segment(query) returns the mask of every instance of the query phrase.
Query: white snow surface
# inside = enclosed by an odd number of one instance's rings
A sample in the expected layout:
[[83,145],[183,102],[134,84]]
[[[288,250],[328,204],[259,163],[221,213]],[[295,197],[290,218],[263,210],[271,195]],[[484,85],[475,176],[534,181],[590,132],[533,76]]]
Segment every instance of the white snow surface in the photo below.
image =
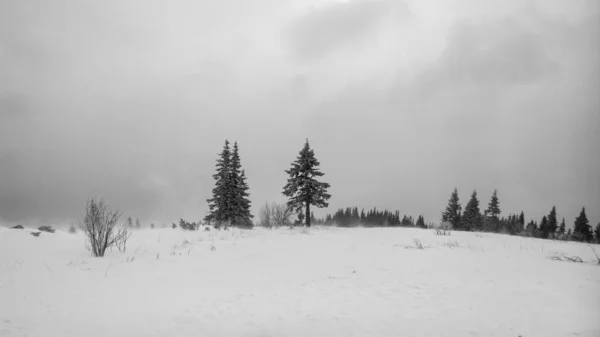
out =
[[[503,337],[600,336],[600,267],[590,247],[582,243],[550,241],[493,234],[453,232],[451,236],[436,236],[431,230],[408,228],[341,228],[313,227],[309,229],[267,229],[187,232],[172,228],[134,231],[125,253],[110,249],[104,258],[93,258],[85,248],[83,235],[58,230],[53,234],[43,232],[38,238],[30,235],[30,229],[21,230],[0,228],[0,336],[87,336],[470,336]],[[551,260],[547,258],[560,253],[580,257],[584,263]],[[412,248],[414,238],[419,238],[425,247],[421,250]]]

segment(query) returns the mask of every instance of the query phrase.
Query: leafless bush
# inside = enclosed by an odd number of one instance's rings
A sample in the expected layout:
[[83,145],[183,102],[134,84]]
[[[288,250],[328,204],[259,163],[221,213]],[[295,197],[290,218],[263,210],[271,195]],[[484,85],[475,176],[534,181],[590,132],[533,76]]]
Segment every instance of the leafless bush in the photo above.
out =
[[561,253],[561,254],[548,257],[548,258],[552,260],[563,261],[567,261],[579,263],[582,263],[583,261],[580,257],[576,256],[569,256],[563,253]]
[[459,248],[460,246],[458,242],[459,241],[453,240],[451,240],[449,241],[445,243],[444,242],[444,246],[446,246],[450,248]]
[[291,225],[291,218],[294,212],[284,204],[278,204],[274,202],[270,204],[268,202],[260,209],[259,216],[259,221],[258,225],[264,227],[270,228],[282,226],[287,226]]
[[262,227],[271,228],[273,227],[273,216],[271,206],[270,206],[267,201],[264,206],[262,206],[259,212],[258,225]]
[[273,203],[272,205],[274,222],[275,226],[285,226],[291,224],[291,218],[293,214],[293,211],[286,206],[288,205],[283,204],[279,204]]
[[103,257],[107,248],[112,246],[116,246],[123,252],[126,248],[126,243],[131,234],[130,230],[126,224],[119,225],[118,221],[121,214],[119,211],[111,211],[105,201],[101,199],[90,198],[86,203],[85,208],[85,214],[83,220],[79,220],[79,227],[84,233],[92,253],[96,257]]
[[37,229],[40,231],[42,231],[50,233],[54,233],[55,231],[55,229],[50,226],[41,226]]
[[451,229],[452,227],[450,223],[446,222],[443,222],[436,226],[434,226],[434,231],[432,232],[436,235],[443,236],[450,236],[451,234]]
[[77,231],[77,225],[76,227],[75,223],[71,222],[70,226],[69,224],[68,232],[72,234],[75,234]]
[[415,248],[423,250],[424,248],[420,239],[418,238],[413,238],[413,243],[415,244]]

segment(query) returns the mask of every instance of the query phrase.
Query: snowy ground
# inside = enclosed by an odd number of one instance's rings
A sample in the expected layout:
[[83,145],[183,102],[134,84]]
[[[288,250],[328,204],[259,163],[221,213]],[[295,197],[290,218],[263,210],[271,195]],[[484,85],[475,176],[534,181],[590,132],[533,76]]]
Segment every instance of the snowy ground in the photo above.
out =
[[[498,235],[453,232],[451,236],[435,236],[430,230],[410,229],[347,229],[314,227],[309,230],[295,229],[211,232],[186,232],[170,229],[144,230],[134,232],[126,253],[111,252],[104,258],[91,258],[85,248],[82,235],[60,232],[33,237],[28,230],[0,229],[0,336],[170,336],[509,336],[513,337],[600,336],[600,268],[591,249],[587,245]],[[554,261],[547,258],[557,253],[580,256],[585,263]],[[408,248],[417,236],[425,246],[424,250]],[[459,248],[447,246],[458,243]]]

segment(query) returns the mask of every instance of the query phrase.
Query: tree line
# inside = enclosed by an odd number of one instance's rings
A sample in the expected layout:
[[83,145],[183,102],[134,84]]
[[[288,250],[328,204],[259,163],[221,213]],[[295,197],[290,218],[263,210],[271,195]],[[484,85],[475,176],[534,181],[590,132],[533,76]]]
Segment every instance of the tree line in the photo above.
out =
[[[338,209],[334,214],[327,214],[324,218],[316,219],[310,207],[326,208],[331,195],[327,192],[331,185],[316,179],[324,175],[319,168],[320,164],[309,144],[308,138],[296,159],[291,164],[291,168],[286,171],[288,178],[282,192],[288,199],[284,209],[280,209],[275,205],[266,205],[261,212],[260,225],[270,226],[274,223],[287,223],[291,213],[296,214],[297,218],[291,225],[304,224],[309,227],[311,223],[344,227],[416,227],[423,228],[432,227],[433,223],[427,223],[421,214],[415,219],[411,216],[405,215],[401,216],[398,210],[393,211],[373,209],[359,211],[357,206]],[[463,210],[457,188],[452,191],[447,206],[441,215],[441,222],[452,230],[467,231],[480,231],[519,235],[548,239],[557,239],[590,242],[600,239],[600,222],[593,231],[583,207],[575,220],[573,229],[566,230],[566,223],[564,217],[559,225],[555,206],[538,222],[531,219],[526,225],[524,211],[501,216],[500,202],[495,189],[486,208],[482,213],[477,193],[473,191]],[[216,227],[231,226],[249,228],[253,226],[253,216],[250,211],[249,188],[241,162],[237,140],[231,149],[228,139],[225,144],[216,163],[215,186],[212,191],[212,198],[208,199],[209,211],[204,220]]]
[[526,236],[547,239],[556,239],[589,242],[600,241],[600,222],[593,231],[587,217],[584,206],[574,221],[573,230],[566,231],[566,223],[564,218],[558,223],[556,207],[554,205],[548,214],[543,216],[540,222],[531,219],[525,226],[525,216],[522,210],[519,214],[511,214],[506,217],[500,217],[501,212],[499,200],[496,189],[492,195],[488,207],[481,213],[476,190],[472,194],[463,211],[456,187],[450,196],[447,207],[442,214],[442,221],[448,223],[455,230],[492,232]]

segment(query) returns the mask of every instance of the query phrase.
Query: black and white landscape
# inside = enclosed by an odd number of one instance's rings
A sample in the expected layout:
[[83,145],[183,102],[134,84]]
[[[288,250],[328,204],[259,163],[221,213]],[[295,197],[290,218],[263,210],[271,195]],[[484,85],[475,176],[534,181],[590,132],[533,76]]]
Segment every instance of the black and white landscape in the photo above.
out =
[[596,0],[196,0],[118,0],[0,0],[0,336],[478,336],[509,337],[600,336],[600,24],[600,3]]

